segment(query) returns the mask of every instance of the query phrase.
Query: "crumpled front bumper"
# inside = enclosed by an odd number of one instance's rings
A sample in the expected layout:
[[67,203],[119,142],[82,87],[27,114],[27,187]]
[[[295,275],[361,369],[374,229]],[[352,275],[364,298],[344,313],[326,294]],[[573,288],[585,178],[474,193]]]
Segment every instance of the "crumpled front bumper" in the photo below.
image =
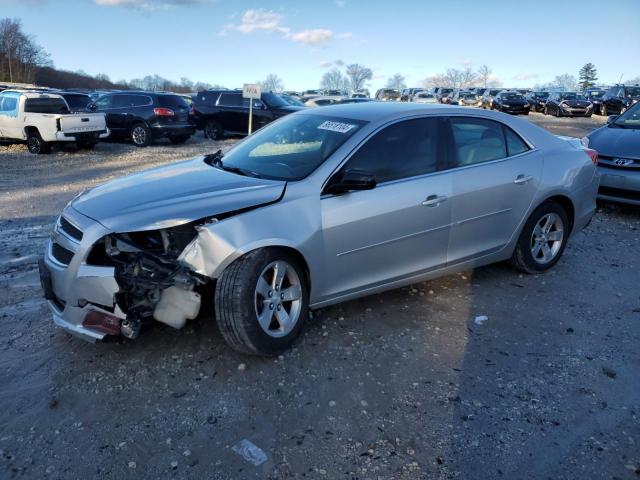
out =
[[89,265],[87,259],[94,243],[110,232],[101,224],[79,213],[69,205],[57,221],[46,249],[40,268],[42,286],[52,312],[54,322],[70,333],[86,340],[94,342],[105,337],[105,332],[89,328],[84,325],[87,315],[93,311],[121,320],[127,317],[115,303],[115,295],[119,289],[115,277],[114,267]]

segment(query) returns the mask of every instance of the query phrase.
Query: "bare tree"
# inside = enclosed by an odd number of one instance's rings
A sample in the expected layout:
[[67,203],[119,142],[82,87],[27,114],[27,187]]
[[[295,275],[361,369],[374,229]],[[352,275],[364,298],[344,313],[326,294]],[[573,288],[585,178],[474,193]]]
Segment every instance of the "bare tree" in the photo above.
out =
[[492,76],[492,71],[488,66],[484,64],[480,66],[478,70],[477,75],[478,80],[483,87],[488,87]]
[[265,80],[259,82],[263,90],[268,91],[274,91],[276,92],[284,90],[284,85],[283,80],[278,77],[277,75],[273,74],[268,74]]
[[321,80],[320,87],[326,89],[331,90],[335,90],[348,91],[350,88],[350,80],[345,76],[342,73],[339,69],[335,68],[324,74]]
[[365,82],[371,80],[373,76],[373,73],[371,69],[358,64],[352,64],[347,66],[346,70],[346,74],[350,82],[350,86],[353,91],[357,91],[363,89],[365,86]]
[[0,80],[27,83],[33,82],[37,66],[50,66],[50,61],[45,51],[35,42],[33,38],[22,31],[22,26],[20,21],[6,18],[0,21]]
[[399,90],[406,88],[405,77],[398,73],[397,73],[388,79],[386,87],[389,88]]

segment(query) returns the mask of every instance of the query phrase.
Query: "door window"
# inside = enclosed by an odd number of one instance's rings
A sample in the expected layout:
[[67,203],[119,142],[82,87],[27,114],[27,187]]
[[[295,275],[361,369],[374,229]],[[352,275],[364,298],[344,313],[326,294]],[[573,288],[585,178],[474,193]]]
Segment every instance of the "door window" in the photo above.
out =
[[104,109],[111,108],[112,104],[112,100],[113,96],[107,95],[105,96],[99,97],[95,102],[96,107],[99,109]]
[[237,107],[241,107],[243,104],[243,99],[241,94],[235,93],[222,93],[217,104],[220,106]]
[[343,170],[356,169],[372,174],[379,183],[426,174],[438,170],[440,121],[436,118],[421,118],[397,123],[386,128],[376,134],[363,145],[346,164]]
[[475,118],[453,117],[451,123],[454,145],[454,167],[465,166],[486,162],[507,157],[507,151],[501,124],[497,122],[485,119]]

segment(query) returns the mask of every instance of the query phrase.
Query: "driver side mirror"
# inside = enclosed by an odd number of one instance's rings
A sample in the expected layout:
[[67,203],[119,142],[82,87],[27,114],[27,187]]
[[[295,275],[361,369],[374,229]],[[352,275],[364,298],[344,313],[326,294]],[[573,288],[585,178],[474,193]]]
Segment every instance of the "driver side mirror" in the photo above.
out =
[[607,119],[607,124],[610,124],[614,122],[619,116],[620,115],[609,115]]
[[353,169],[355,170],[347,170],[331,179],[330,182],[325,189],[325,193],[336,195],[347,193],[351,191],[355,191],[370,190],[376,187],[376,181],[374,176],[367,171]]

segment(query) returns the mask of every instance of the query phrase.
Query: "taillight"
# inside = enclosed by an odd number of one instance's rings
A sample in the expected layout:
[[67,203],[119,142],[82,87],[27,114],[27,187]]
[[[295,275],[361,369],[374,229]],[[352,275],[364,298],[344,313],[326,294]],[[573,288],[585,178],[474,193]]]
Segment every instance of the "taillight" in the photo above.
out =
[[593,149],[586,148],[584,151],[590,158],[594,165],[597,165],[599,160],[597,151]]
[[174,111],[168,108],[165,108],[162,107],[158,108],[154,108],[154,113],[156,116],[165,117],[171,117],[175,115]]

